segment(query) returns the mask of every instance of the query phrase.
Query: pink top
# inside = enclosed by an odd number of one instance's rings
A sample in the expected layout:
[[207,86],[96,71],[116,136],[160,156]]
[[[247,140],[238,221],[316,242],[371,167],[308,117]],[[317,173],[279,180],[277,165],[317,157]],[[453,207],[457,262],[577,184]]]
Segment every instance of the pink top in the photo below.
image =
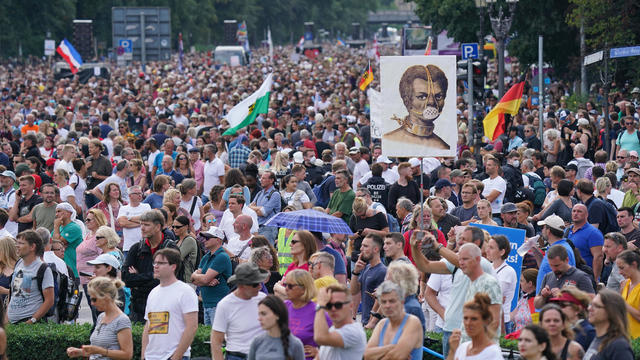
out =
[[[199,189],[203,185],[204,177],[204,164],[201,160],[197,160],[196,162],[192,164],[194,171],[194,177],[197,184],[197,188]],[[204,194],[208,197],[210,195],[208,194]]]
[[[97,247],[96,242],[95,234],[91,232],[88,232],[86,237],[76,249],[77,265],[77,269],[79,272],[94,273],[94,268],[92,265],[88,265],[86,262],[94,259],[103,252],[101,249]],[[83,286],[89,282],[90,278],[85,276],[80,275],[80,281]]]

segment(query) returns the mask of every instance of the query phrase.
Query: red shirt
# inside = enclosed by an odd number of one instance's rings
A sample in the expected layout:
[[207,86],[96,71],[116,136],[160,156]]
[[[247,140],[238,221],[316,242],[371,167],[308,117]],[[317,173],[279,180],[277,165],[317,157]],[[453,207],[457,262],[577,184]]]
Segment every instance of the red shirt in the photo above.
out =
[[299,266],[294,262],[292,262],[288,267],[283,277],[287,277],[285,276],[291,271],[297,269],[301,269],[307,271],[309,271],[309,263],[307,262],[304,263],[300,266]]
[[157,250],[159,250],[160,247],[164,241],[164,234],[161,234],[162,238],[162,240],[158,245],[157,247],[153,248],[150,243],[148,239],[149,238],[145,238],[145,242],[147,246],[151,249],[152,256],[154,255]]
[[[411,261],[415,266],[415,263],[413,259],[411,250],[410,239],[412,235],[414,230],[408,230],[408,231],[404,233],[405,242],[404,247],[404,253]],[[433,231],[437,231],[437,242],[443,245],[443,246],[447,246],[447,242],[443,233],[439,230],[431,230],[433,233]]]

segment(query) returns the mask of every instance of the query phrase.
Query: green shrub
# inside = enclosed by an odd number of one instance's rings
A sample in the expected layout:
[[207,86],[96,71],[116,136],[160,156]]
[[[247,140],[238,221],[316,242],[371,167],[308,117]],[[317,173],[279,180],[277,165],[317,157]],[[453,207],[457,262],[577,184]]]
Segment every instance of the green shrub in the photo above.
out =
[[[7,354],[11,360],[56,359],[68,359],[66,352],[67,347],[79,347],[90,343],[91,324],[73,325],[47,324],[22,324],[14,325],[8,324],[6,329],[8,344]],[[210,357],[210,347],[208,343],[211,330],[209,326],[200,325],[191,346],[191,357],[204,356]],[[134,349],[133,354],[133,359],[140,359],[142,333],[144,325],[134,324],[132,329]]]

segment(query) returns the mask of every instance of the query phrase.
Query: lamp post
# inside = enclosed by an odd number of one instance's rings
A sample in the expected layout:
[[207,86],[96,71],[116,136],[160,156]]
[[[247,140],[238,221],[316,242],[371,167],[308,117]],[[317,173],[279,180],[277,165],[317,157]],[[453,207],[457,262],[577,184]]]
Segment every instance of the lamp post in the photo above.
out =
[[497,16],[494,15],[494,8],[497,0],[485,0],[489,5],[489,11],[492,28],[497,41],[498,55],[498,63],[499,99],[504,95],[504,42],[509,33],[511,27],[516,5],[519,0],[506,0],[508,7],[508,14],[504,13],[503,5],[499,7]]
[[477,9],[479,18],[479,24],[480,26],[478,36],[479,49],[481,54],[483,53],[484,47],[484,13],[485,9],[487,6],[487,1],[485,0],[475,0],[475,5]]

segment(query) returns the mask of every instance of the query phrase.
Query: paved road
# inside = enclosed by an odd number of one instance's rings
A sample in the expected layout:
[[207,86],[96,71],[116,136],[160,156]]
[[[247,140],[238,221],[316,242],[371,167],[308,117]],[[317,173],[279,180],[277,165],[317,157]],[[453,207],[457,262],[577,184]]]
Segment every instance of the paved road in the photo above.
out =
[[81,324],[88,323],[92,323],[92,317],[90,308],[87,301],[86,296],[83,291],[83,295],[78,317],[77,319],[77,323]]

